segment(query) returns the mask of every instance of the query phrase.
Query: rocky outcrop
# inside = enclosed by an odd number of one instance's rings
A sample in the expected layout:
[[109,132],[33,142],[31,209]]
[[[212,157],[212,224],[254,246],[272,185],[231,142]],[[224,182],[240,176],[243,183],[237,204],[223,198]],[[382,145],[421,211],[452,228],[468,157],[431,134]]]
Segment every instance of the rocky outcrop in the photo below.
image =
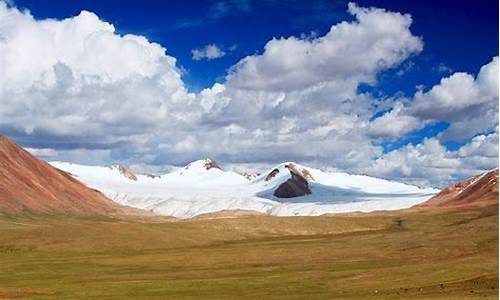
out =
[[275,177],[279,172],[279,170],[278,169],[274,169],[266,176],[265,180],[266,182],[269,181]]
[[297,165],[293,163],[289,163],[286,167],[292,172],[302,177],[308,181],[314,181],[314,179],[313,177],[307,169],[304,168],[303,167],[301,171]]
[[303,196],[309,194],[311,194],[311,190],[309,188],[308,180],[304,177],[303,173],[299,171],[297,167],[293,163],[286,166],[290,172],[291,178],[286,181],[278,186],[278,188],[274,191],[273,196],[280,198],[290,198]]
[[205,169],[208,170],[213,169],[211,168],[221,169],[221,168],[218,163],[214,160],[210,159],[206,159],[204,165]]
[[309,181],[313,181],[315,180],[311,173],[306,169],[305,168],[302,170],[302,174],[305,179]]
[[471,206],[475,207],[493,205],[498,205],[499,197],[499,172],[498,168],[488,172],[451,185],[447,187],[427,201],[417,206],[418,207],[467,207]]
[[238,172],[238,174],[242,175],[244,177],[248,180],[250,181],[254,179],[260,175],[259,173],[242,172]]
[[121,175],[133,181],[137,181],[139,175],[147,177],[152,179],[156,179],[162,177],[159,175],[147,173],[137,173],[126,167],[122,165],[118,164],[114,165],[108,167],[113,170],[118,170]]
[[157,179],[162,177],[159,175],[147,173],[142,173],[139,175],[143,175],[147,177],[153,179]]
[[131,180],[136,181],[137,181],[137,177],[132,171],[125,167],[121,165],[118,165],[117,167],[121,175],[122,175]]

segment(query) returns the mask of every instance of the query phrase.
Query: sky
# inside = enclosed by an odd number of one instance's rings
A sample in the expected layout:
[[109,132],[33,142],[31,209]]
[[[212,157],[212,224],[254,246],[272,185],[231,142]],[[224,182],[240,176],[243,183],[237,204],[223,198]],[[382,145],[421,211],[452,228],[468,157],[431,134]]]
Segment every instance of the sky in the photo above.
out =
[[319,1],[227,0],[205,1],[82,1],[0,1],[0,133],[11,138],[43,159],[93,164],[122,163],[141,170],[160,171],[170,165],[183,165],[200,158],[211,157],[228,166],[245,165],[249,167],[294,161],[313,166],[381,177],[422,185],[441,186],[498,166],[498,1]]

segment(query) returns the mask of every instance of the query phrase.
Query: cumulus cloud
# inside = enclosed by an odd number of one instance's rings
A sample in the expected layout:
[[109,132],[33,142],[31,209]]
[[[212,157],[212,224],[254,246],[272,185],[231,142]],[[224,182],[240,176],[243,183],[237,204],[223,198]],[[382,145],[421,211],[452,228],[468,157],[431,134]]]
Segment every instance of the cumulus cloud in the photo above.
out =
[[411,144],[384,154],[377,158],[365,171],[370,174],[383,177],[387,177],[418,184],[425,186],[433,185],[436,186],[442,186],[457,180],[457,178],[473,176],[492,169],[498,167],[498,145],[499,141],[498,128],[493,132],[488,134],[475,136],[470,142],[455,151],[449,151],[435,138],[426,139],[422,143],[414,145]]
[[27,12],[8,7],[0,1],[0,79],[0,129],[20,135],[36,136],[47,139],[59,137],[78,139],[90,143],[112,144],[122,142],[136,142],[146,138],[151,130],[166,130],[165,122],[182,127],[187,125],[201,109],[194,105],[195,95],[188,93],[184,86],[174,58],[165,54],[166,49],[158,44],[150,42],[142,36],[117,34],[113,25],[99,19],[95,14],[85,11],[74,17],[61,20],[36,20]]
[[438,66],[433,67],[433,71],[440,73],[449,74],[453,72],[453,70],[452,69],[442,62],[437,65]]
[[191,50],[192,55],[192,59],[198,61],[204,59],[211,60],[215,59],[220,58],[226,55],[226,53],[220,48],[217,45],[213,44],[209,44],[199,49],[195,49]]
[[[436,85],[426,92],[419,90],[410,101],[397,101],[392,110],[386,113],[369,124],[368,131],[369,135],[376,138],[395,139],[402,137],[409,132],[422,127],[426,122],[441,121],[449,122],[450,126],[434,138],[428,139],[419,144],[406,146],[392,151],[377,158],[371,166],[366,169],[367,173],[379,176],[392,177],[401,180],[410,179],[422,184],[442,185],[455,180],[461,176],[472,176],[498,166],[498,57],[494,57],[491,62],[481,67],[477,76],[462,72],[458,72],[444,78]],[[449,151],[441,143],[448,140],[461,141],[469,141],[457,151]]]
[[424,46],[422,40],[411,33],[409,28],[412,22],[411,16],[374,8],[362,8],[350,2],[348,11],[357,19],[352,22],[343,22],[332,26],[329,32],[323,37],[309,39],[302,39],[294,37],[274,39],[266,43],[263,54],[246,57],[237,64],[227,78],[227,84],[238,88],[273,91],[290,91],[307,88],[312,85],[327,82],[336,82],[340,84],[349,84],[351,89],[355,89],[360,82],[374,83],[375,76],[379,71],[395,66],[412,54],[420,52]]
[[[412,35],[409,29],[412,20],[410,16],[375,8],[361,8],[351,3],[348,8],[356,19],[351,22],[344,22],[334,25],[325,36],[300,39],[296,37],[273,39],[267,43],[262,54],[246,57],[233,67],[227,77],[224,92],[217,93],[219,101],[213,100],[217,104],[210,115],[205,116],[205,123],[227,125],[235,122],[250,127],[258,127],[261,136],[268,135],[268,139],[272,139],[276,131],[280,131],[282,126],[295,135],[295,147],[300,147],[299,142],[308,138],[309,132],[324,132],[323,140],[327,138],[328,134],[335,136],[337,145],[342,144],[342,138],[362,134],[362,139],[367,140],[363,130],[373,113],[370,104],[371,96],[356,93],[358,85],[363,82],[374,82],[379,71],[398,65],[412,54],[421,51],[423,44],[420,38]],[[346,114],[351,115],[355,122],[343,124],[331,125],[332,120],[344,120]],[[338,127],[343,127],[342,137],[336,135]],[[295,125],[291,128],[292,119]]]
[[498,57],[495,57],[491,62],[481,68],[477,78],[470,74],[461,72],[455,73],[448,77],[443,78],[440,83],[432,87],[428,92],[419,91],[414,95],[415,101],[412,106],[412,112],[419,117],[430,119],[446,119],[450,120],[461,119],[464,115],[468,115],[468,111],[473,108],[493,101],[498,95]]
[[369,124],[368,129],[368,135],[375,138],[390,139],[394,139],[399,138],[414,130],[421,128],[426,124],[419,119],[413,116],[404,114],[404,107],[401,102],[397,102],[392,110],[377,118]]
[[[481,70],[477,77],[462,73],[451,75],[429,91],[417,93],[413,99],[396,99],[385,114],[373,119],[380,110],[371,94],[357,92],[361,83],[376,85],[377,75],[382,71],[397,67],[423,49],[423,40],[410,32],[411,16],[376,8],[363,8],[351,3],[348,8],[354,20],[334,24],[324,36],[290,37],[269,40],[261,54],[245,57],[230,70],[225,81],[196,93],[190,93],[185,87],[174,57],[167,54],[166,48],[141,36],[117,34],[113,25],[100,19],[94,13],[82,11],[79,15],[61,20],[36,20],[28,12],[10,8],[0,3],[0,131],[28,143],[34,152],[54,159],[93,163],[123,162],[137,166],[158,166],[183,163],[202,157],[211,157],[230,163],[271,163],[294,160],[317,166],[330,167],[392,178],[407,176],[416,180],[433,177],[438,181],[447,181],[461,168],[473,171],[491,165],[490,148],[495,139],[490,135],[498,118],[492,98],[498,97],[498,63],[496,58]],[[409,145],[385,154],[379,141],[401,137],[435,120],[444,120],[453,123],[443,136],[462,126],[471,128],[470,137],[477,136],[460,151],[450,152],[439,142],[443,137],[429,139],[418,145]],[[193,59],[215,59],[225,52],[214,44],[193,51]],[[485,125],[464,113],[473,108],[489,118],[491,124]],[[434,114],[429,103],[434,103],[443,116]],[[460,88],[460,94],[455,96],[455,88]]]
[[[397,66],[411,55],[420,52],[423,46],[421,39],[413,35],[409,28],[412,21],[410,16],[375,8],[362,8],[350,3],[349,10],[356,20],[333,25],[326,35],[320,37],[288,38],[273,39],[266,44],[263,53],[244,58],[231,69],[223,85],[217,84],[201,93],[209,96],[210,113],[202,116],[202,122],[208,128],[201,134],[194,134],[199,145],[211,145],[211,141],[218,136],[218,152],[227,159],[236,160],[240,157],[250,157],[254,160],[298,160],[321,164],[325,162],[340,168],[351,168],[369,165],[372,158],[381,153],[381,147],[373,144],[367,131],[373,111],[371,94],[357,94],[357,86],[362,82],[375,84],[375,78],[380,71]],[[219,129],[237,126],[244,129],[231,133],[231,139],[220,138],[229,136],[226,130],[222,135]],[[418,125],[408,118],[409,123],[402,130]]]
[[411,105],[409,113],[422,119],[441,120],[447,121],[451,123],[450,128],[441,135],[441,138],[448,140],[469,138],[479,133],[483,133],[494,128],[498,122],[498,98],[499,96],[498,57],[494,57],[491,62],[481,67],[480,71],[476,78],[471,74],[460,72],[455,73],[448,77],[442,79],[441,82],[433,87],[428,92],[418,91],[414,97],[414,103]]
[[462,147],[458,150],[458,155],[461,159],[465,170],[469,173],[477,173],[477,171],[490,169],[498,167],[499,159],[498,155],[499,151],[499,143],[498,126],[494,132],[489,134],[479,135],[475,137],[467,144]]
[[448,128],[439,134],[438,139],[445,141],[451,140],[460,141],[469,139],[479,134],[483,134],[492,131],[498,123],[498,57],[494,57],[491,62],[481,67],[480,71],[477,76],[462,72],[458,72],[441,79],[441,81],[426,92],[421,89],[417,91],[412,99],[397,99],[391,110],[371,123],[368,130],[370,136],[377,138],[397,139],[414,130],[421,128],[424,124],[436,121],[444,121],[450,124]]
[[399,180],[406,181],[410,180],[417,184],[428,185],[435,182],[445,182],[451,180],[451,176],[460,166],[460,162],[452,152],[448,151],[436,138],[429,138],[420,144],[414,145],[408,145],[383,155],[376,159],[371,166],[366,169],[367,173],[378,176],[394,178]]

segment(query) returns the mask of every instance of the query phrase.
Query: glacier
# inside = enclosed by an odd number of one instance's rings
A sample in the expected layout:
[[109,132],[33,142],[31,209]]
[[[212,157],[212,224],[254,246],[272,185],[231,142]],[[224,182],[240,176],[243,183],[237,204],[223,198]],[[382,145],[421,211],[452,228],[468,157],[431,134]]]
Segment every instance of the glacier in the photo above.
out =
[[[298,168],[308,171],[313,178],[309,183],[312,194],[300,197],[282,199],[273,196],[273,190],[291,176],[286,166],[291,162],[282,163],[250,180],[236,172],[223,170],[217,167],[207,169],[207,163],[210,159],[194,161],[187,166],[163,175],[155,176],[144,174],[134,174],[133,178],[124,175],[119,166],[93,166],[64,162],[50,162],[51,165],[70,174],[91,188],[99,190],[110,199],[120,204],[149,211],[161,215],[185,219],[205,214],[223,211],[250,211],[277,216],[316,216],[326,214],[354,212],[365,212],[404,209],[423,202],[440,191],[433,188],[423,188],[398,182],[362,175],[355,175],[339,172],[327,172],[317,169],[295,164]],[[275,177],[266,180],[267,175],[275,168],[279,171]]]

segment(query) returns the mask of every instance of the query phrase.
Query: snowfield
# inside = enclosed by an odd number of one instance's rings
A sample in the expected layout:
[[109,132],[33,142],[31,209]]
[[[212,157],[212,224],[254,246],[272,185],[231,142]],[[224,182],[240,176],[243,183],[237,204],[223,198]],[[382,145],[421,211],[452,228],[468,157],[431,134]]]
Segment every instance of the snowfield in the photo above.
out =
[[134,174],[136,178],[131,178],[122,173],[119,166],[89,166],[63,162],[50,162],[52,166],[72,174],[76,178],[90,187],[98,190],[117,203],[154,212],[158,214],[180,218],[190,218],[198,215],[226,210],[245,210],[280,216],[314,216],[330,213],[353,212],[367,212],[381,210],[393,210],[407,208],[425,201],[440,190],[424,188],[367,176],[324,171],[295,164],[301,169],[307,169],[313,178],[309,183],[312,194],[300,197],[280,199],[273,196],[274,189],[290,177],[286,162],[274,167],[280,171],[276,176],[266,182],[266,177],[274,168],[250,180],[237,173],[216,168],[207,169],[206,164],[211,160],[199,160],[170,173],[159,176],[153,176],[142,174]]

